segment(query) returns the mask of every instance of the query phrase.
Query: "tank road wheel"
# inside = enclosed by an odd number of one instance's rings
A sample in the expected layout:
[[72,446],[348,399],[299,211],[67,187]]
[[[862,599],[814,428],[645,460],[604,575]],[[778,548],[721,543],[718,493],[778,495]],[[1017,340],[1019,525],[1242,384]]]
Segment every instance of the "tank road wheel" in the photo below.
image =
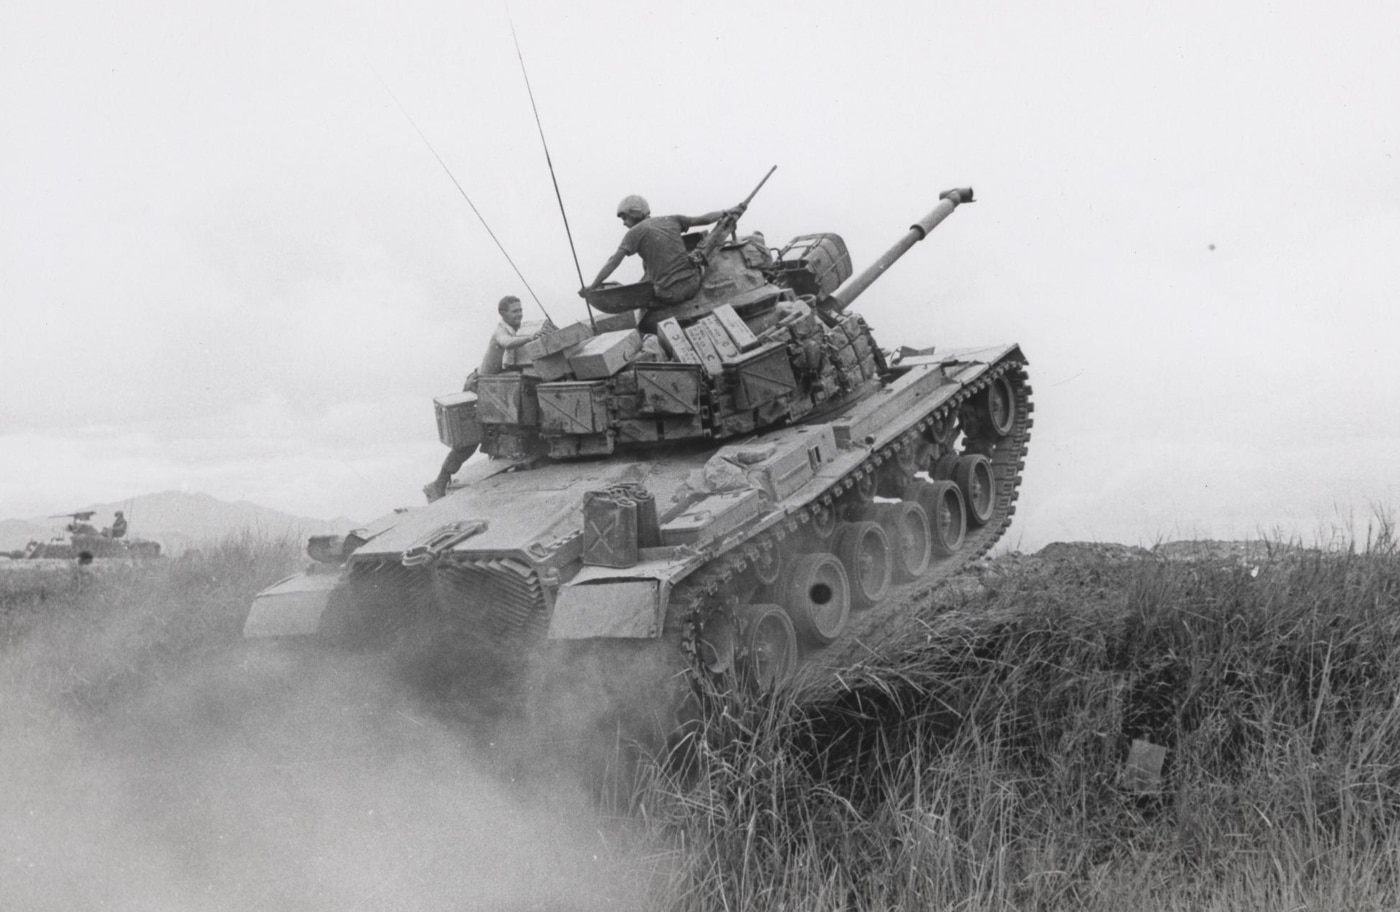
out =
[[852,481],[852,485],[846,497],[847,501],[853,513],[872,503],[877,493],[877,478],[874,471],[859,473]]
[[798,655],[798,646],[795,629],[787,613],[777,605],[767,604],[747,605],[736,613],[742,630],[739,668],[742,680],[749,686],[761,692],[770,692],[790,677],[796,666]]
[[761,585],[770,586],[777,584],[782,577],[783,569],[783,559],[781,546],[774,544],[769,547],[759,549],[752,561],[754,576]]
[[905,500],[896,504],[878,504],[865,514],[866,518],[881,523],[891,541],[892,569],[893,580],[901,582],[916,579],[926,572],[931,556],[930,530],[926,512],[917,501]]
[[945,448],[951,445],[956,438],[958,432],[956,414],[951,413],[941,416],[936,416],[924,433],[927,440],[941,448]]
[[995,480],[991,460],[983,455],[965,455],[958,458],[953,468],[952,479],[962,494],[967,511],[967,520],[970,526],[980,527],[992,519],[995,509]]
[[959,458],[957,454],[949,453],[938,458],[933,464],[930,470],[930,478],[936,481],[947,481],[952,480],[954,471]]
[[835,531],[837,523],[837,517],[835,508],[829,500],[824,499],[812,506],[811,513],[810,527],[811,533],[818,543],[827,543]]
[[831,553],[803,554],[793,561],[783,588],[783,603],[789,612],[800,635],[809,642],[819,645],[830,644],[842,632],[849,616],[850,604],[850,583],[841,562]]
[[998,437],[1004,437],[1010,434],[1014,427],[1017,406],[1014,390],[1010,381],[1004,374],[995,378],[980,397],[980,416],[984,421],[986,429]]
[[880,466],[876,473],[877,485],[877,494],[882,497],[902,499],[907,488],[914,479],[914,471],[904,471],[894,459]]
[[888,592],[892,574],[892,559],[889,539],[884,529],[878,522],[858,521],[844,526],[837,532],[835,553],[846,571],[850,588],[850,602],[853,609],[865,608],[882,600]]
[[929,518],[930,536],[932,551],[938,556],[949,556],[957,552],[962,546],[966,531],[966,511],[961,492],[954,483],[947,481],[937,481],[920,487],[917,500]]
[[732,670],[737,649],[737,636],[734,622],[726,616],[718,615],[706,621],[698,637],[699,656],[704,666],[712,673],[720,674]]

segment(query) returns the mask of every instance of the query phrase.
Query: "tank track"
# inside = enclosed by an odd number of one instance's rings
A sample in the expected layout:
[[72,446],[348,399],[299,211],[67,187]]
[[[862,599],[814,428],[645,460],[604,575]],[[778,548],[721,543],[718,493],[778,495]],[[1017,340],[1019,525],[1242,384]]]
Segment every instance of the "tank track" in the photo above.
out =
[[[996,485],[993,516],[980,527],[969,527],[961,546],[953,555],[932,558],[926,572],[915,580],[894,586],[880,603],[861,611],[852,611],[844,631],[832,644],[802,653],[799,663],[838,667],[856,662],[909,618],[899,607],[910,595],[953,576],[987,553],[1009,528],[1014,512],[1032,428],[1032,394],[1023,360],[1007,360],[997,364],[917,422],[911,431],[871,453],[863,462],[835,483],[818,499],[756,537],[739,542],[681,581],[671,592],[664,639],[677,644],[690,673],[699,678],[710,678],[699,644],[705,625],[723,617],[733,623],[735,611],[755,589],[752,567],[774,549],[786,554],[800,550],[805,526],[822,520],[830,510],[839,517],[858,485],[872,485],[883,465],[898,458],[901,448],[919,445],[936,422],[947,422],[1000,377],[1006,377],[1014,393],[1016,406],[1011,432],[993,442],[979,437],[966,442],[964,452],[982,452],[990,457]],[[932,470],[921,464],[916,471]]]

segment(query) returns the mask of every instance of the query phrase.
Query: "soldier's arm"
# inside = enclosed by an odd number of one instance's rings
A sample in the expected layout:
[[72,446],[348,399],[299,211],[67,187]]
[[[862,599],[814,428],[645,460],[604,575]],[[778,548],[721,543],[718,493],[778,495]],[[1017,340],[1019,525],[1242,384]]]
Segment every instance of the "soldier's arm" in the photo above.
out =
[[504,350],[512,350],[521,347],[535,338],[535,334],[528,335],[509,332],[502,327],[498,327],[494,335],[494,342]]
[[594,288],[602,284],[617,268],[628,254],[626,250],[619,248],[609,258],[603,265],[600,271],[594,281],[588,288]]
[[719,210],[699,216],[681,216],[687,228],[708,225],[716,222],[727,215],[740,215],[747,207],[741,204],[730,209]]

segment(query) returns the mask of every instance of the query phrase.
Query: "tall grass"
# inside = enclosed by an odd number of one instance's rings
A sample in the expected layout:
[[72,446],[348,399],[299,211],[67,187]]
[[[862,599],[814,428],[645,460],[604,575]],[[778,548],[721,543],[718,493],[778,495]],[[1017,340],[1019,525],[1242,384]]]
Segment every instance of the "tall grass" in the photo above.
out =
[[[1400,560],[1391,537],[1382,537],[1335,555],[1275,548],[1262,567],[1229,560],[1030,561],[953,610],[933,615],[903,649],[814,692],[789,694],[713,720],[694,750],[698,774],[657,771],[638,799],[654,832],[667,843],[676,876],[657,906],[678,909],[872,909],[942,907],[968,909],[1400,908],[1400,636]],[[1134,738],[1168,748],[1160,787],[1147,793],[1128,788],[1121,774]]]
[[[753,909],[1400,909],[1400,666],[1400,554],[1389,525],[1368,538],[1321,553],[1267,543],[1240,557],[1176,559],[1145,553],[1057,551],[1064,559],[1004,557],[983,575],[983,587],[962,586],[927,608],[899,647],[827,682],[806,682],[764,700],[727,700],[688,744],[687,762],[626,765],[637,781],[613,797],[631,816],[608,831],[616,871],[649,885],[648,909]],[[244,534],[197,555],[91,573],[0,580],[0,695],[62,708],[62,718],[119,724],[127,697],[169,680],[236,644],[251,596],[299,563],[296,544]],[[1167,748],[1159,787],[1131,789],[1122,774],[1135,738]]]
[[23,694],[48,706],[95,716],[133,691],[160,681],[239,641],[249,603],[257,591],[289,572],[299,563],[299,544],[290,539],[246,532],[229,537],[206,549],[172,559],[165,558],[107,566],[97,570],[74,566],[58,572],[33,573],[16,566],[0,576],[0,693]]

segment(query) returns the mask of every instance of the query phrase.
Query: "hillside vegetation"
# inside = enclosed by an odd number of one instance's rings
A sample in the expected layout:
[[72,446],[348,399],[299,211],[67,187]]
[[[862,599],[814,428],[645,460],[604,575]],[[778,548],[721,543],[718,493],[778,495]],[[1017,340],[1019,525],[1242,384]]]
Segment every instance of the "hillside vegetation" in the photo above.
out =
[[[611,793],[624,815],[595,807],[587,825],[533,828],[515,844],[499,834],[555,784],[499,782],[504,811],[479,835],[482,805],[436,819],[465,781],[443,772],[470,763],[473,776],[501,776],[510,765],[483,763],[476,732],[401,702],[372,725],[400,724],[371,750],[352,755],[342,741],[312,774],[320,789],[353,767],[354,807],[331,832],[313,823],[338,806],[275,763],[230,799],[198,787],[193,810],[159,804],[153,845],[180,858],[180,874],[162,881],[185,908],[477,908],[485,880],[457,890],[475,858],[490,847],[530,860],[491,871],[525,891],[492,894],[491,908],[1152,910],[1400,908],[1400,571],[1396,543],[1385,523],[1371,539],[1327,552],[1262,544],[1141,549],[1055,544],[1035,556],[1004,556],[922,599],[907,637],[833,682],[804,682],[765,700],[730,701],[698,733],[680,759],[646,763]],[[0,578],[0,688],[13,741],[0,752],[23,790],[47,779],[24,770],[34,742],[70,750],[107,752],[77,765],[85,777],[132,789],[126,736],[152,718],[150,694],[161,691],[160,714],[185,724],[212,714],[221,732],[255,740],[237,766],[262,763],[256,712],[294,700],[220,678],[220,700],[189,681],[236,646],[250,595],[298,562],[291,543],[243,536],[190,560],[157,562],[104,573]],[[7,821],[6,863],[36,856],[33,810],[64,799],[37,792],[27,796],[30,817]],[[365,902],[326,891],[357,864],[375,872],[382,902]],[[39,909],[55,881],[11,871],[0,896]],[[434,755],[431,793],[415,791],[425,766],[409,759],[433,726],[450,732],[450,749]],[[195,861],[173,846],[186,823],[220,831]],[[1166,749],[1161,767],[1137,771],[1127,762],[1135,740]],[[385,818],[397,805],[414,807],[414,822],[367,823],[365,803]],[[307,737],[326,721],[301,717],[278,738]],[[289,853],[311,866],[289,882],[281,877]],[[249,797],[271,780],[281,789],[274,804]],[[124,852],[101,840],[89,848],[90,859]],[[563,866],[574,881],[537,892]],[[188,737],[162,730],[160,737],[188,751]],[[380,779],[397,783],[376,798],[366,786]],[[96,892],[69,891],[60,898],[81,904]],[[166,742],[135,734],[154,753]],[[400,893],[407,870],[419,886]],[[236,815],[242,831],[219,830]],[[199,699],[175,700],[182,687]]]

